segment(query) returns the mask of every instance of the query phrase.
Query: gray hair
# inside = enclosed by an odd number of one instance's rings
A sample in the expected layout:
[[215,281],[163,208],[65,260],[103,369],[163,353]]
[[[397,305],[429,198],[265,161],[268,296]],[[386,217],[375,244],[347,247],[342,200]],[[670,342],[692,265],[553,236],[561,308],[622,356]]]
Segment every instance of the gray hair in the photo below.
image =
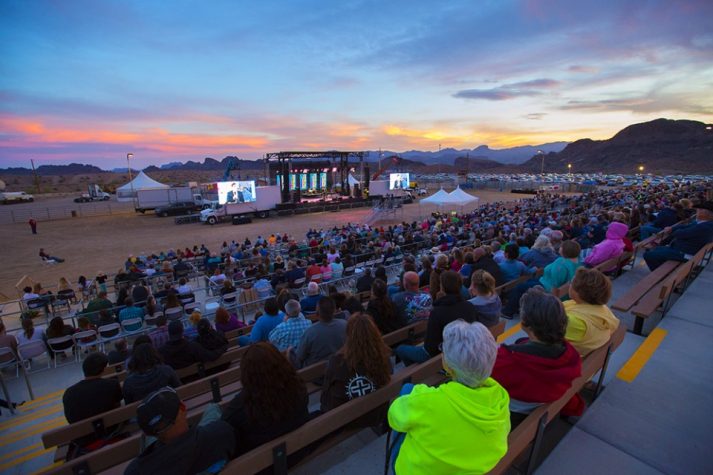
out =
[[497,356],[497,345],[494,338],[489,330],[479,322],[468,323],[460,319],[447,324],[443,332],[443,354],[445,362],[453,372],[453,379],[473,389],[480,386],[491,374]]
[[307,295],[310,296],[317,295],[319,292],[319,287],[317,283],[315,282],[309,282],[308,286],[307,287]]
[[285,304],[285,311],[288,317],[294,317],[299,315],[301,311],[301,307],[300,302],[294,299],[289,299]]
[[548,237],[544,235],[539,235],[541,236],[538,236],[534,243],[532,247],[533,249],[540,250],[548,248],[552,249],[551,241]]

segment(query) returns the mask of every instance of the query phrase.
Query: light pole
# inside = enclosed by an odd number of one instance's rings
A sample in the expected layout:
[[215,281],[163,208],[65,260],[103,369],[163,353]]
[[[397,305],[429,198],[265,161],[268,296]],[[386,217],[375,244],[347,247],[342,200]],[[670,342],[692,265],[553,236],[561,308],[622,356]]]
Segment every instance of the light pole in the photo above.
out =
[[544,158],[545,156],[543,151],[542,150],[538,150],[537,153],[541,158],[541,175],[544,175]]
[[638,168],[639,173],[642,174],[643,174],[644,170],[645,169],[643,165],[639,165]]
[[133,201],[135,207],[135,196],[134,192],[132,174],[131,170],[130,161],[133,157],[133,153],[127,153],[127,165],[130,183],[132,200]]

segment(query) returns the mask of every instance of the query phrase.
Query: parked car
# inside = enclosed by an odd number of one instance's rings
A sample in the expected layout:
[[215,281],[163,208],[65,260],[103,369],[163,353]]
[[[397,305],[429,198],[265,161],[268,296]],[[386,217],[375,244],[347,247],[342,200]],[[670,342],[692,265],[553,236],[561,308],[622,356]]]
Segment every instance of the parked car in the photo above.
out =
[[165,206],[155,208],[155,212],[157,216],[166,217],[170,215],[182,215],[189,214],[195,211],[200,210],[201,206],[193,202],[175,202]]

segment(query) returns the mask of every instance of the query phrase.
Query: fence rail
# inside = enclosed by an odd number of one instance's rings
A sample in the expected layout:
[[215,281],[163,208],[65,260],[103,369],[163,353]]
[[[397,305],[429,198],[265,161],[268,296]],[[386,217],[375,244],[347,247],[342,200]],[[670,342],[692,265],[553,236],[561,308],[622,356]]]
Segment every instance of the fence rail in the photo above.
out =
[[74,218],[79,217],[102,216],[121,214],[132,213],[134,209],[128,209],[124,206],[118,206],[115,204],[104,202],[86,203],[67,206],[41,207],[42,206],[25,207],[17,209],[0,209],[0,224],[26,223],[31,217],[38,221],[48,221]]

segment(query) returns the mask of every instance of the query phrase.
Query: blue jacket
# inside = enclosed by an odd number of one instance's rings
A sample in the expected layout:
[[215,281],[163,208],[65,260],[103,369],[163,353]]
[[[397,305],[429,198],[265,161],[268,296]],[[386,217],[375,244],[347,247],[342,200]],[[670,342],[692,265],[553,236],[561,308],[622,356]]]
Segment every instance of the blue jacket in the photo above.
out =
[[696,253],[707,244],[713,241],[713,221],[705,221],[700,223],[696,222],[689,224],[676,226],[673,228],[671,236],[673,239],[671,247],[684,253],[692,255]]
[[277,315],[264,314],[257,319],[250,334],[251,343],[254,343],[262,341],[267,341],[270,333],[276,326],[283,322],[284,318],[284,314],[279,311]]

